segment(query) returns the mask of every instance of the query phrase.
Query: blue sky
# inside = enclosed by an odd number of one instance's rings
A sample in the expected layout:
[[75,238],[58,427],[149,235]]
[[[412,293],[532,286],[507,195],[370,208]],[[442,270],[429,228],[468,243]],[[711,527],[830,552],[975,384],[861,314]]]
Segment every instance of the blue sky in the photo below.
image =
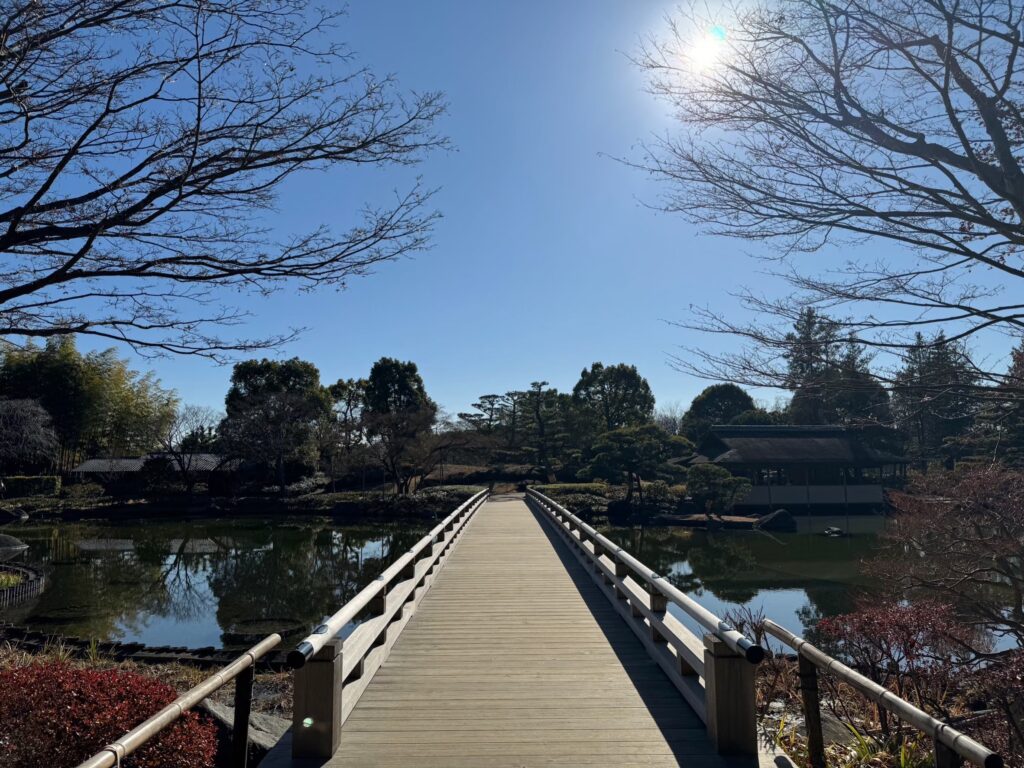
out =
[[[451,110],[439,127],[452,139],[454,151],[436,154],[412,172],[330,172],[297,176],[283,190],[276,222],[282,234],[312,228],[324,221],[344,226],[352,209],[408,187],[419,173],[427,186],[440,186],[435,202],[445,218],[437,225],[433,249],[413,259],[382,266],[374,276],[353,282],[346,291],[240,299],[254,318],[237,332],[250,337],[298,325],[309,329],[276,355],[313,360],[326,382],[367,373],[373,361],[384,355],[416,361],[431,395],[451,412],[464,409],[480,394],[524,387],[541,378],[562,389],[571,389],[583,367],[595,361],[634,363],[649,380],[660,403],[687,402],[706,384],[669,368],[666,358],[678,345],[700,341],[663,320],[684,318],[689,304],[729,307],[728,291],[742,283],[764,285],[744,244],[700,235],[681,218],[660,214],[643,204],[657,201],[657,184],[642,173],[616,162],[611,156],[638,157],[637,142],[671,126],[664,107],[643,91],[643,75],[627,59],[643,35],[662,31],[671,2],[623,0],[496,1],[441,0],[355,0],[337,33],[378,74],[393,73],[405,89],[446,91]],[[187,401],[221,406],[231,368],[195,359],[141,361]]]

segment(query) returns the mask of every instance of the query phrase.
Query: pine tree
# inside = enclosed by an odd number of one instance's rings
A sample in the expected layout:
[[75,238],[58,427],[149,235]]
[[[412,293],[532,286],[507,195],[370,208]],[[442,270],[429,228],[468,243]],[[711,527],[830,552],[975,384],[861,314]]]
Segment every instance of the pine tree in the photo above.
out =
[[978,378],[964,344],[947,340],[941,332],[929,340],[919,334],[907,355],[904,367],[897,375],[893,393],[893,406],[896,423],[907,438],[908,454],[921,462],[955,454],[954,444],[969,431],[979,407],[977,394]]

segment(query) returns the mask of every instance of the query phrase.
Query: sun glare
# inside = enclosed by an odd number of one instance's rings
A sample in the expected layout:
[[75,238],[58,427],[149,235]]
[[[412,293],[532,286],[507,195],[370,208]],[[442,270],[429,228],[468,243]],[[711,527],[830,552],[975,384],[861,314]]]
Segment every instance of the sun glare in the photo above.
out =
[[722,59],[726,51],[727,32],[725,28],[719,25],[715,25],[700,33],[686,52],[686,56],[691,69],[698,73],[706,72],[714,68]]

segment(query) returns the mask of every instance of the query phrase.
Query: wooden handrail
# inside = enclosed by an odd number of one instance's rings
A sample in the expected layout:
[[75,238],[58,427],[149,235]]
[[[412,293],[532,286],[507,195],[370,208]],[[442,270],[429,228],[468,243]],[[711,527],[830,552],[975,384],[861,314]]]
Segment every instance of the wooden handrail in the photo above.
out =
[[244,768],[247,752],[249,711],[251,703],[252,675],[257,661],[281,642],[281,636],[274,633],[258,643],[221,670],[180,696],[173,702],[78,766],[78,768],[116,768],[125,757],[134,753],[163,730],[175,722],[187,711],[231,681],[236,680],[235,717],[233,739],[233,767]]
[[[530,488],[526,497],[543,517],[567,543],[571,552],[584,567],[653,659],[707,727],[710,739],[720,754],[754,757],[758,752],[754,668],[764,657],[764,649],[712,614],[565,508]],[[702,639],[666,610],[670,601],[698,622],[706,631]]]
[[[288,663],[296,670],[293,703],[293,756],[298,757],[330,758],[338,747],[342,726],[377,671],[385,661],[391,648],[476,511],[489,496],[486,489],[474,495],[436,526],[372,582],[296,646],[288,657]],[[344,627],[367,610],[372,613],[343,640],[340,634]]]
[[613,562],[625,566],[643,584],[665,597],[712,634],[720,639],[732,650],[742,655],[752,664],[759,664],[765,658],[765,649],[749,639],[727,622],[716,616],[640,561],[568,510],[532,488],[526,492],[550,510],[557,510],[560,515],[574,524],[596,548],[594,554],[604,554]]
[[[800,659],[806,659],[815,668],[831,673],[901,720],[931,737],[936,745],[936,767],[941,768],[957,764],[958,758],[984,768],[1003,768],[1003,758],[948,724],[937,719],[829,655],[810,643],[771,620],[764,620],[765,631],[794,650]],[[804,693],[805,711],[812,762],[815,766],[824,765],[823,740],[820,731],[820,714],[815,676],[802,667],[801,683]],[[818,733],[811,734],[812,721],[817,724]]]
[[490,492],[485,489],[471,497],[434,528],[347,603],[315,629],[288,654],[287,661],[290,666],[296,669],[300,668],[331,639],[368,607],[373,600],[380,597],[396,579],[427,547],[435,542],[440,534],[451,529],[465,512],[474,511]]

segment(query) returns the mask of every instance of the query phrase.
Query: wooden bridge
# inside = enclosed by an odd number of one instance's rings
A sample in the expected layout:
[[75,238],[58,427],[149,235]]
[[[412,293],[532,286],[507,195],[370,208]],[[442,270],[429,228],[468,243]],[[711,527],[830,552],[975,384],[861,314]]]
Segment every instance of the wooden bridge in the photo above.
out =
[[[342,642],[327,639],[361,607],[358,603],[320,629],[321,647],[306,646],[299,654],[312,656],[298,675],[293,732],[262,764],[276,768],[301,765],[459,768],[473,766],[604,766],[657,768],[682,765],[697,768],[755,764],[757,758],[752,663],[762,656],[760,649],[707,614],[715,627],[702,642],[665,610],[676,590],[641,565],[603,549],[590,528],[562,517],[557,507],[539,495],[531,499],[509,496],[473,500],[447,530],[438,531],[435,551],[416,553],[405,569],[405,590],[375,597],[375,615]],[[718,696],[705,694],[704,687],[718,676]],[[661,581],[669,596],[650,585]]]
[[[753,671],[766,652],[563,507],[531,489],[525,496],[492,497],[483,491],[462,505],[288,654],[295,673],[292,729],[260,765],[269,768],[553,768],[559,766],[634,768],[751,768],[756,765],[793,766],[785,756],[773,754],[757,738]],[[870,680],[769,619],[764,630],[796,654],[810,766],[826,768],[818,674],[833,675],[934,742],[936,768],[959,768],[965,761],[981,768],[1004,768],[1001,756]],[[254,668],[282,639],[275,633],[77,767],[114,768],[184,713],[230,681],[236,683],[231,767],[246,768]]]

